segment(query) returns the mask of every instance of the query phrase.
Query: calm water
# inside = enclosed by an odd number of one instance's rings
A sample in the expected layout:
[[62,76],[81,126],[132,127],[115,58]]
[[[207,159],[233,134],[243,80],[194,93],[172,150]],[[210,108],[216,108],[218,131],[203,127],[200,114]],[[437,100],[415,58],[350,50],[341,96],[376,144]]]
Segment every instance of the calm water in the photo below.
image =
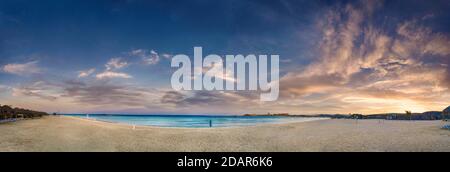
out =
[[244,126],[248,126],[267,123],[276,123],[299,122],[317,120],[321,118],[311,118],[289,117],[265,116],[212,116],[190,115],[97,115],[75,114],[69,114],[68,116],[72,116],[84,118],[95,119],[95,120],[136,125],[156,126],[163,127],[182,127],[199,128],[214,127],[225,127]]

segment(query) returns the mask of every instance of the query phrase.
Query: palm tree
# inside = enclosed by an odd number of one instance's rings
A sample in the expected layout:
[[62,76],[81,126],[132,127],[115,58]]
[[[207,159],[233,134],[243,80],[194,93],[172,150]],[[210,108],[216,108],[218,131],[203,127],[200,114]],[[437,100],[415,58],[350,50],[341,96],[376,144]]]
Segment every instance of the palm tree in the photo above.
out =
[[6,118],[12,118],[13,116],[12,112],[13,110],[10,106],[6,105],[3,105],[2,108],[1,113],[2,111],[3,116]]
[[0,104],[0,119],[5,119],[6,118],[6,114],[3,112],[3,108]]
[[409,120],[412,120],[412,115],[411,111],[406,110],[405,113],[406,111],[406,116],[409,117]]

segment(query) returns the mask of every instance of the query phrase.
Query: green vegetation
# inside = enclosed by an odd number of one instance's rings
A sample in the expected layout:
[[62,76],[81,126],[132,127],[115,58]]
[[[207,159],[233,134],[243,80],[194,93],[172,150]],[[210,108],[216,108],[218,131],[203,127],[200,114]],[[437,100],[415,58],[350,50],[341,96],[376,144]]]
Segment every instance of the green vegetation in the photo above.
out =
[[35,111],[21,108],[14,108],[10,106],[6,105],[1,106],[0,104],[0,120],[10,119],[27,118],[32,118],[41,117],[48,114],[44,112]]
[[364,115],[360,114],[349,114],[350,118],[353,119],[365,119]]

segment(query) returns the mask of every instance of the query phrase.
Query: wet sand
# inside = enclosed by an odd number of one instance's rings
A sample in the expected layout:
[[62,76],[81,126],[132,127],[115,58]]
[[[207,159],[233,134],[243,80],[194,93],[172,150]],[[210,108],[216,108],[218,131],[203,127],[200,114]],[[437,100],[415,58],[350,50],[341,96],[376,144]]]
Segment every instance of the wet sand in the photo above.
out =
[[127,125],[88,120],[74,117],[56,116],[51,116],[38,119],[26,120],[10,123],[0,124],[0,151],[215,151],[357,151],[450,151],[450,131],[439,128],[444,125],[444,121],[395,121],[334,119],[284,124],[266,124],[257,126],[228,128],[204,128],[200,129],[184,128],[165,128],[138,126],[133,130],[133,126]]

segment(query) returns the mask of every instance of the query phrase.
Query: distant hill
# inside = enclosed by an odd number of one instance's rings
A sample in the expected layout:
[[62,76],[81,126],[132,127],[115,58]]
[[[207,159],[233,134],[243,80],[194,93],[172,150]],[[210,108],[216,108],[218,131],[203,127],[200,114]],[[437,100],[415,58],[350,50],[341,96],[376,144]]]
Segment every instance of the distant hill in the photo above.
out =
[[291,116],[287,113],[277,113],[273,114],[269,113],[267,114],[245,114],[242,116]]

